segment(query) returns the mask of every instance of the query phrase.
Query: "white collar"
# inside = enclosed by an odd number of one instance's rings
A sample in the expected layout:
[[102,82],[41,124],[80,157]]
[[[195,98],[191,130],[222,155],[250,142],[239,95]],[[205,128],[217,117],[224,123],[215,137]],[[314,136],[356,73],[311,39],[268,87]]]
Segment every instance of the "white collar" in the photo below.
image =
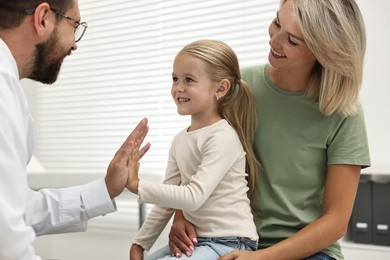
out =
[[8,67],[8,71],[15,75],[15,76],[19,81],[19,73],[16,61],[11,52],[9,48],[0,36],[0,57],[1,63],[3,63],[5,68],[7,69]]

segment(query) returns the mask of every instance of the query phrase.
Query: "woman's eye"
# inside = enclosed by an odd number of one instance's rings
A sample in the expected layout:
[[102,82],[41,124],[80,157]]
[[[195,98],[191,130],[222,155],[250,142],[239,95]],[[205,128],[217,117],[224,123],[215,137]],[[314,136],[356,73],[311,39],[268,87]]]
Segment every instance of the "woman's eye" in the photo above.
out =
[[[275,18],[273,21],[273,23],[276,27],[280,29],[281,28],[278,18]],[[292,41],[290,37],[287,38],[289,44],[293,46],[297,46],[299,44],[297,43],[293,41]]]
[[298,44],[296,42],[292,41],[290,37],[288,37],[288,43],[293,46],[297,46]]

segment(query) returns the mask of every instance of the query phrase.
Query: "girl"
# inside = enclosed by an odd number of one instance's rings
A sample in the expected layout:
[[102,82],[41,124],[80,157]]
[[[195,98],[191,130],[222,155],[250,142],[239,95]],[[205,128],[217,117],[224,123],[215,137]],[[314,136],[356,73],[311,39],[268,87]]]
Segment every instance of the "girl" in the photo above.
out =
[[[184,260],[189,256],[193,260],[215,259],[233,250],[255,250],[257,246],[257,235],[250,207],[250,202],[247,195],[251,195],[258,167],[252,148],[252,144],[256,125],[255,109],[251,93],[247,85],[241,78],[237,57],[230,47],[221,41],[211,40],[200,40],[187,45],[177,54],[173,66],[171,94],[177,106],[179,115],[191,115],[191,125],[179,133],[172,142],[164,184],[160,184],[138,179],[138,156],[136,151],[132,156],[132,162],[129,166],[129,180],[128,187],[130,191],[139,195],[141,202],[156,204],[134,240],[130,252],[130,259],[142,259],[144,249],[149,250],[173,214],[175,209],[181,209],[185,218],[194,223],[198,236],[196,246],[183,255]],[[162,259],[175,258],[169,254]]]

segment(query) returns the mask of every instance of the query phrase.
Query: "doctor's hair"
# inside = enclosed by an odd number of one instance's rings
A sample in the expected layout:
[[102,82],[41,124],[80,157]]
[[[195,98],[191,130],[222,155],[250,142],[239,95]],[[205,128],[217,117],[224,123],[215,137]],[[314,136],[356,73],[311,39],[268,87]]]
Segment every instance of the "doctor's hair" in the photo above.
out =
[[[53,8],[65,14],[68,10],[74,6],[74,0],[21,0],[0,0],[0,29],[11,29],[19,26],[23,21],[23,20],[31,13],[27,11],[31,11],[38,7],[40,4],[45,3],[49,4],[51,8]],[[57,22],[64,18],[62,16],[56,15],[57,19]]]
[[253,192],[256,179],[259,169],[259,164],[255,156],[253,149],[253,144],[255,131],[257,124],[256,110],[252,93],[248,85],[241,77],[238,59],[233,50],[224,42],[216,40],[200,40],[191,43],[184,47],[178,54],[187,54],[200,60],[204,66],[204,70],[213,82],[219,82],[226,79],[230,82],[230,87],[227,93],[222,97],[216,100],[218,114],[223,118],[227,120],[237,133],[244,149],[246,153],[246,167],[248,186],[249,188],[248,195],[251,196]]
[[307,96],[319,103],[319,108],[322,113],[327,116],[337,113],[344,117],[353,115],[357,112],[358,102],[358,97],[363,75],[363,67],[366,44],[366,38],[364,22],[362,15],[355,0],[318,0],[314,1],[310,0],[281,0],[281,5],[285,4],[287,1],[291,4],[296,17],[305,42],[318,61],[313,70],[307,92]]

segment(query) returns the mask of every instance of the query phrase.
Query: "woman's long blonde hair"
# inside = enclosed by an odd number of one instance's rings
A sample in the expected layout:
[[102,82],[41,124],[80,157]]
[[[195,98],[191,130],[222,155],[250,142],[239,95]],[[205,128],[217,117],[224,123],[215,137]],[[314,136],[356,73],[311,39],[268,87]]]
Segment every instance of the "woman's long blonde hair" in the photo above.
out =
[[246,82],[242,80],[237,57],[233,50],[224,42],[216,40],[200,40],[191,43],[184,47],[178,54],[188,54],[202,61],[204,64],[206,72],[212,81],[219,82],[224,79],[229,80],[231,86],[225,96],[217,100],[217,107],[219,115],[228,121],[236,131],[246,153],[246,171],[248,175],[247,179],[249,189],[248,194],[250,197],[254,189],[257,173],[258,175],[259,166],[253,150],[253,145],[254,137],[257,121],[255,106],[252,93]]
[[[366,44],[366,37],[364,23],[360,10],[354,0],[288,0],[290,1],[297,18],[304,39],[308,47],[313,53],[318,61],[313,69],[312,74],[307,92],[307,96],[319,103],[319,109],[323,114],[328,116],[338,112],[343,118],[357,113],[358,97],[363,75],[363,67]],[[287,0],[281,0],[282,6]]]

